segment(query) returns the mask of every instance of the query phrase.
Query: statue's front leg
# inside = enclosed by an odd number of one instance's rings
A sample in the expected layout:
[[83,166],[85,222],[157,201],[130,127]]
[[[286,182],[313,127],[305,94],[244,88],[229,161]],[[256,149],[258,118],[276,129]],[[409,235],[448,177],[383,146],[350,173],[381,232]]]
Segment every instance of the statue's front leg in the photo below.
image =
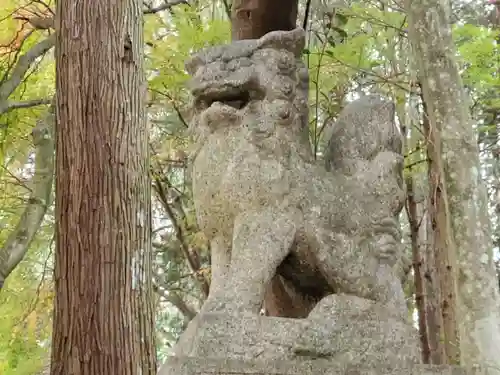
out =
[[284,213],[277,209],[270,208],[262,211],[246,212],[238,216],[234,226],[230,265],[224,288],[224,292],[217,302],[208,307],[209,310],[245,311],[258,314],[262,304],[267,286],[276,272],[277,268],[288,254],[293,243],[296,230],[295,216],[289,213]]
[[219,235],[210,240],[211,256],[211,278],[209,294],[202,308],[202,312],[214,310],[219,300],[223,300],[229,272],[231,253],[231,241]]
[[395,315],[399,315],[402,320],[407,320],[408,314],[406,299],[400,277],[394,268],[386,264],[380,264],[380,265],[377,271],[377,279],[378,283],[373,287],[373,299],[377,301],[383,305]]
[[217,236],[210,242],[211,252],[211,274],[210,295],[220,293],[225,287],[227,276],[228,276],[231,256],[231,245],[230,240],[225,239],[223,236]]

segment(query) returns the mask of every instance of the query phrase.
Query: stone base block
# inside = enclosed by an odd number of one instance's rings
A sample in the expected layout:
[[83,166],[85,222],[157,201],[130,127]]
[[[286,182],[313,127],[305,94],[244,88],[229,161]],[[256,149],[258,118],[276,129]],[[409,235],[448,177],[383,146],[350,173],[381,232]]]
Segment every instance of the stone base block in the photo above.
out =
[[417,332],[409,323],[391,315],[391,311],[371,301],[349,296],[333,295],[321,301],[306,319],[292,319],[242,314],[231,316],[224,312],[199,314],[188,326],[173,351],[173,356],[201,358],[229,358],[241,360],[265,360],[302,361],[321,359],[336,363],[362,364],[366,367],[377,367],[380,363],[388,368],[416,364],[420,363],[420,353]]
[[446,366],[413,365],[408,367],[387,370],[381,366],[377,368],[367,368],[338,364],[323,360],[301,361],[257,360],[224,359],[214,358],[179,357],[170,357],[160,370],[158,375],[483,375],[478,371],[468,372],[461,368]]

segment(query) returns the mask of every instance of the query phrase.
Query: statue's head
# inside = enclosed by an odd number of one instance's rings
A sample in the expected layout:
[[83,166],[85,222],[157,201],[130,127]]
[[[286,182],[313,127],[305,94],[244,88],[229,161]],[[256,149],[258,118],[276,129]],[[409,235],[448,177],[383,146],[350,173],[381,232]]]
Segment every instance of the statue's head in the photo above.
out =
[[292,141],[297,140],[308,145],[308,76],[307,69],[301,60],[305,37],[302,28],[289,31],[279,31],[271,32],[257,40],[247,40],[237,41],[231,44],[205,49],[193,56],[186,64],[186,68],[192,77],[189,87],[193,97],[193,118],[191,124],[191,130],[194,135],[203,138],[214,132],[227,132],[228,128],[237,129],[255,136],[257,141],[271,136],[278,137],[285,137]]

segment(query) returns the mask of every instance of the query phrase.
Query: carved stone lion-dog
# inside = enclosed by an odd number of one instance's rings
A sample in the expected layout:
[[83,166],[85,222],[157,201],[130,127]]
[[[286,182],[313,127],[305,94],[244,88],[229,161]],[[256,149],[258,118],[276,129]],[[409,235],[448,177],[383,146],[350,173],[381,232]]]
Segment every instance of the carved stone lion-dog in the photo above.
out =
[[272,32],[257,40],[246,40],[204,50],[193,57],[185,66],[192,77],[190,88],[193,98],[193,114],[191,129],[195,146],[191,157],[193,194],[198,223],[211,243],[212,257],[212,281],[210,294],[203,307],[203,312],[224,311],[243,311],[258,314],[272,278],[278,275],[291,287],[317,302],[331,293],[344,293],[380,302],[404,315],[406,306],[397,267],[400,257],[400,230],[397,218],[404,201],[402,170],[401,139],[393,120],[394,105],[377,97],[366,98],[352,104],[344,116],[348,122],[363,110],[367,123],[360,127],[334,128],[329,145],[330,161],[328,168],[316,162],[309,141],[308,112],[308,73],[301,59],[305,37],[302,29],[286,32]]
[[[401,137],[394,125],[394,105],[373,95],[346,105],[331,131],[323,166],[316,162],[309,143],[307,71],[301,60],[305,32],[299,29],[270,33],[258,40],[247,40],[208,49],[197,54],[186,65],[193,78],[190,84],[194,112],[190,128],[195,142],[191,159],[193,196],[199,225],[211,242],[212,260],[212,282],[209,296],[200,313],[190,323],[173,350],[174,355],[159,369],[161,375],[182,374],[243,373],[228,364],[237,359],[238,369],[247,368],[252,373],[283,373],[269,369],[286,362],[309,368],[305,373],[325,373],[311,370],[325,360],[329,369],[346,366],[393,369],[420,363],[418,337],[406,318],[407,311],[398,270],[401,262],[400,230],[397,218],[403,203]],[[295,294],[305,297],[299,307],[287,305],[282,297]],[[264,300],[273,304],[275,316],[258,316]],[[207,361],[219,361],[217,367],[205,368]],[[283,288],[280,296],[276,294],[278,281]],[[265,370],[254,370],[264,363]],[[201,369],[192,363],[204,363]]]

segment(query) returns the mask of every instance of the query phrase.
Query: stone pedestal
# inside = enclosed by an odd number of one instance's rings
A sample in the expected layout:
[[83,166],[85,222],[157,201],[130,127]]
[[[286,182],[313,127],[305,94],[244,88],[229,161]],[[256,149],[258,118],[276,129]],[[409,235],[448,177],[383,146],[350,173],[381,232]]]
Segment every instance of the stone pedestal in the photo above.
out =
[[240,313],[232,316],[226,312],[200,314],[191,322],[174,349],[174,356],[170,357],[160,370],[159,375],[339,375],[483,375],[485,372],[467,372],[463,369],[446,366],[428,366],[420,364],[420,354],[417,333],[413,326],[389,309],[373,301],[346,295],[331,295],[320,302],[306,319],[296,319],[268,317]]
[[[174,349],[174,356],[163,366],[160,375],[201,374],[318,374],[329,368],[328,373],[346,373],[347,368],[364,368],[373,369],[382,367],[387,371],[409,367],[419,363],[418,339],[412,326],[393,315],[391,311],[372,301],[351,296],[333,295],[321,301],[306,319],[296,319],[269,317],[239,313],[232,316],[226,312],[200,314],[191,322]],[[198,369],[197,364],[204,364]]]
[[449,366],[414,365],[396,369],[387,369],[382,366],[374,367],[368,367],[354,366],[336,363],[327,360],[293,361],[267,360],[249,360],[181,357],[172,357],[162,368],[158,375],[480,375],[480,372],[467,372],[463,369]]
[[331,295],[320,302],[312,311],[306,319],[297,319],[270,317],[239,313],[231,316],[226,312],[200,314],[191,322],[174,349],[174,355],[201,358],[229,358],[245,360],[259,359],[286,360],[303,360],[324,359],[334,363],[362,364],[366,366],[376,366],[383,364],[390,368],[419,363],[419,345],[415,329],[408,323],[393,315],[391,311],[372,301],[351,296],[341,295]]

